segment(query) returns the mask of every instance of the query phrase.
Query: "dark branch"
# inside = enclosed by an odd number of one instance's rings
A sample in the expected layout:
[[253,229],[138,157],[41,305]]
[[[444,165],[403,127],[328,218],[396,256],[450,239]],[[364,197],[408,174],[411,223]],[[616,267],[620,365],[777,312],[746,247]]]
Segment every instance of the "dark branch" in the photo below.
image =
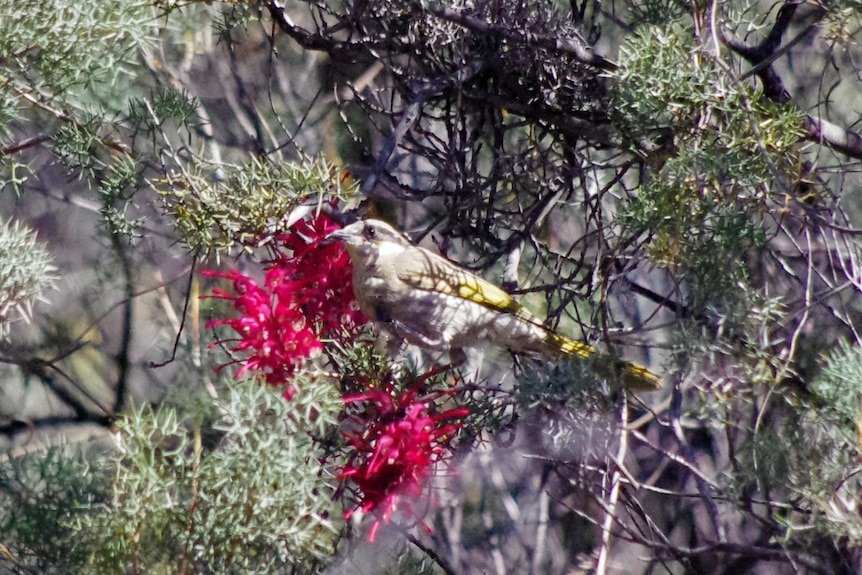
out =
[[50,136],[42,134],[44,135],[33,136],[7,145],[0,148],[0,157],[16,153],[28,148],[37,146],[45,142],[50,140]]
[[[801,41],[814,26],[809,26],[785,47],[781,48],[783,38],[792,22],[799,6],[803,3],[802,0],[787,0],[779,11],[774,25],[764,40],[755,46],[748,46],[737,40],[727,37],[719,30],[722,40],[730,49],[744,58],[753,67],[747,74],[755,73],[762,83],[765,96],[771,100],[780,103],[788,103],[792,99],[785,87],[782,79],[771,64],[787,51],[791,45]],[[850,157],[862,159],[862,135],[850,131],[807,113],[803,125],[807,139],[829,147]]]
[[807,114],[803,123],[808,140],[827,145],[831,148],[853,158],[862,159],[862,135],[843,128],[824,119]]
[[427,7],[427,11],[439,18],[487,35],[499,37],[508,40],[522,43],[529,46],[547,49],[573,57],[582,63],[604,70],[615,70],[617,65],[601,56],[595,54],[590,46],[582,38],[575,36],[563,39],[538,34],[519,31],[511,28],[490,23],[460,11],[448,8]]
[[362,190],[365,195],[374,188],[379,174],[385,171],[392,155],[404,137],[420,118],[424,103],[430,98],[440,94],[449,87],[458,86],[470,80],[482,69],[482,63],[478,60],[470,63],[453,73],[432,80],[415,87],[411,101],[403,112],[395,129],[386,141],[377,156],[372,172],[366,176],[362,186]]
[[14,419],[4,424],[0,425],[0,434],[10,438],[16,435],[30,430],[51,428],[65,425],[90,423],[105,427],[111,426],[111,416],[100,414],[89,414],[84,417],[77,415],[59,415],[27,420],[20,420]]
[[757,74],[762,83],[765,95],[771,100],[778,102],[787,102],[790,98],[789,94],[784,87],[782,80],[771,65],[764,65],[765,62],[769,61],[780,47],[783,37],[792,21],[801,0],[787,0],[779,11],[775,22],[769,33],[760,44],[753,46],[748,46],[740,42],[724,37],[724,41],[732,50],[740,55],[758,70]]
[[123,315],[120,348],[116,356],[118,371],[116,394],[114,399],[113,412],[117,413],[124,407],[128,390],[128,383],[131,366],[130,358],[132,338],[134,287],[134,275],[132,261],[126,251],[126,247],[122,244],[119,234],[114,233],[110,236],[121,265],[124,283]]

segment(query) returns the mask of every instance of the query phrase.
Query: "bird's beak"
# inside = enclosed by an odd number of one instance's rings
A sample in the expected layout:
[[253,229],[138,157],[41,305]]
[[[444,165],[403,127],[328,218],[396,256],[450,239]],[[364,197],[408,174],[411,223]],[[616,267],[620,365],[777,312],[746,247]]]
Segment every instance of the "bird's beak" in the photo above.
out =
[[323,239],[322,243],[326,244],[331,243],[335,241],[346,241],[350,239],[350,234],[343,229],[338,229],[331,232]]

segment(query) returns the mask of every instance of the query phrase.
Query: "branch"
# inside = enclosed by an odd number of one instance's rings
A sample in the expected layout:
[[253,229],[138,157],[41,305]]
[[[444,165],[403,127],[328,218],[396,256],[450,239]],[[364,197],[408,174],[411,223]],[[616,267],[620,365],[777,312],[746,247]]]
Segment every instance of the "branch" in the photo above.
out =
[[411,543],[431,558],[443,571],[447,575],[456,575],[456,571],[454,569],[448,562],[448,561],[433,549],[423,543],[415,536],[408,533],[407,538]]
[[694,473],[694,480],[706,509],[713,530],[718,541],[726,541],[726,535],[724,527],[719,517],[719,510],[710,490],[716,484],[696,467],[696,457],[694,451],[686,439],[681,423],[682,399],[682,377],[678,371],[673,378],[672,400],[668,411],[670,427],[679,446],[682,451],[682,456],[689,465],[690,470],[698,469],[698,473]]
[[[787,0],[779,11],[772,29],[763,41],[755,46],[749,46],[739,41],[727,37],[719,30],[719,37],[731,50],[744,58],[753,67],[741,78],[755,73],[762,83],[765,96],[771,100],[780,103],[788,103],[792,98],[785,88],[782,79],[771,65],[791,47],[806,37],[809,31],[813,29],[813,25],[807,27],[781,49],[782,40],[794,17],[798,7],[802,4],[802,0]],[[821,118],[806,113],[803,123],[806,139],[821,144],[825,144],[835,150],[853,158],[862,159],[862,135],[845,129]]]
[[[293,21],[285,12],[285,6],[277,0],[270,0],[264,4],[275,22],[283,32],[299,44],[303,48],[308,50],[325,52],[333,57],[346,55],[354,57],[349,59],[355,59],[367,53],[369,49],[382,47],[380,41],[373,41],[365,36],[356,42],[337,40],[331,35],[336,33],[336,29],[326,29],[320,32],[313,33],[296,25]],[[335,26],[343,27],[343,23]]]
[[564,39],[532,33],[519,31],[511,28],[494,24],[454,9],[428,6],[426,10],[440,19],[460,25],[471,30],[491,36],[495,36],[534,47],[547,49],[571,56],[579,62],[607,71],[618,69],[616,64],[594,53],[592,49],[582,38],[575,36]]
[[[79,128],[83,127],[77,120],[60,110],[50,106],[28,92],[12,86],[13,91],[20,97],[35,107],[49,113],[62,122],[71,124]],[[109,148],[126,155],[132,155],[132,150],[128,145],[112,137],[105,137],[98,140],[103,144]]]
[[78,415],[66,415],[48,416],[43,418],[23,420],[14,419],[4,424],[0,425],[0,434],[9,438],[26,431],[43,428],[50,428],[65,425],[73,424],[92,423],[104,427],[108,427],[112,424],[110,416],[97,414],[90,414],[85,417],[81,417]]
[[793,562],[798,562],[819,573],[834,573],[808,555],[798,551],[788,550],[777,545],[773,546],[760,546],[753,544],[729,543],[718,543],[689,548],[645,542],[641,542],[642,545],[648,546],[656,550],[662,550],[691,557],[705,555],[729,554],[744,555],[768,561]]
[[[531,106],[510,98],[501,98],[489,92],[482,96],[489,102],[502,109],[540,123],[551,125],[558,129],[563,133],[575,139],[583,139],[604,147],[615,148],[624,145],[618,136],[612,129],[605,119],[582,119],[570,112],[559,112],[538,106]],[[645,139],[637,142],[641,149],[646,149],[650,146],[656,147]]]
[[611,537],[613,526],[617,520],[616,511],[620,493],[620,487],[623,477],[621,463],[625,458],[628,447],[628,431],[625,424],[628,419],[628,402],[625,392],[620,395],[617,417],[619,424],[619,444],[615,458],[617,463],[610,475],[610,485],[604,506],[605,517],[602,523],[602,531],[600,545],[597,556],[595,571],[596,575],[606,575],[607,571],[610,551]]
[[862,135],[845,129],[824,119],[807,114],[803,122],[807,139],[822,144],[826,144],[833,149],[853,158],[862,159]]
[[[12,435],[36,427],[57,425],[67,423],[91,422],[99,425],[106,426],[110,425],[111,417],[107,409],[88,391],[56,366],[55,362],[83,346],[83,344],[73,347],[50,360],[32,357],[28,358],[19,358],[12,356],[0,356],[0,362],[19,366],[26,375],[30,374],[36,377],[64,404],[73,411],[75,415],[51,416],[34,420],[13,420],[9,423],[0,426],[0,434]],[[81,400],[60,384],[50,370],[54,371],[66,379],[80,391],[84,396],[102,410],[101,414],[92,412]]]
[[413,94],[407,107],[402,113],[401,117],[393,132],[386,141],[378,154],[373,167],[371,173],[365,176],[361,191],[366,197],[376,184],[378,176],[386,170],[389,161],[393,153],[409,130],[414,126],[421,116],[422,109],[425,102],[432,97],[442,93],[451,86],[459,86],[473,78],[483,67],[481,61],[476,60],[465,65],[452,73],[437,77],[414,87]]
[[787,102],[790,98],[789,93],[785,90],[782,79],[778,75],[770,64],[765,64],[773,59],[775,52],[779,49],[783,37],[792,21],[796,11],[802,0],[787,0],[779,11],[774,24],[769,33],[759,45],[749,47],[741,42],[726,38],[720,30],[718,32],[725,44],[740,55],[758,70],[757,74],[763,85],[765,95],[771,100],[778,102]]
[[130,353],[133,334],[132,330],[133,320],[133,302],[135,291],[133,264],[117,233],[111,233],[111,239],[121,265],[124,286],[123,313],[120,348],[115,358],[118,370],[116,393],[114,400],[113,413],[117,413],[123,408],[126,401],[131,366]]
[[13,154],[25,149],[39,145],[51,139],[45,134],[31,137],[7,145],[0,148],[0,157]]

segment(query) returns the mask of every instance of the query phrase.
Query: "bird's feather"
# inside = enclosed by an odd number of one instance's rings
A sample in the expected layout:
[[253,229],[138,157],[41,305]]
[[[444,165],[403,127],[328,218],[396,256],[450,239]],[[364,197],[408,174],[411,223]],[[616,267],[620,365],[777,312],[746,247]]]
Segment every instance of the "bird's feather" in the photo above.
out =
[[405,253],[399,256],[399,261],[396,267],[400,279],[414,288],[447,294],[470,300],[494,310],[504,312],[538,325],[542,324],[538,319],[500,287],[476,275],[453,264],[444,258],[424,249],[420,249],[421,257],[416,257],[416,253]]

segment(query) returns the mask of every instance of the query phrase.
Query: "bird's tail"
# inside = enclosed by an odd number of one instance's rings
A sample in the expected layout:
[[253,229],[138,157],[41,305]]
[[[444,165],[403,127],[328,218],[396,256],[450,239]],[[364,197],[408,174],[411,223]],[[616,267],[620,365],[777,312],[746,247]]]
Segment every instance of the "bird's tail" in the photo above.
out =
[[593,369],[602,377],[615,381],[621,381],[625,388],[634,391],[654,391],[661,388],[661,380],[657,375],[640,365],[622,360],[611,355],[599,353],[597,349],[586,343],[581,341],[565,337],[549,331],[546,342],[554,349],[566,355],[588,358],[594,357]]

